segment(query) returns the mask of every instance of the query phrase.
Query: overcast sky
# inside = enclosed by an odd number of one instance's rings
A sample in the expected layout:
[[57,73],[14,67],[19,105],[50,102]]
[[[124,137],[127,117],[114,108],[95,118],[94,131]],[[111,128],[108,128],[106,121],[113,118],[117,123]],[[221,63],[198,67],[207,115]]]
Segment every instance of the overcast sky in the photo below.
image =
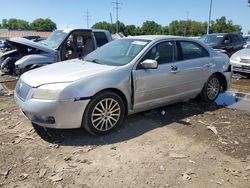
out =
[[[57,24],[58,28],[74,27],[87,27],[85,14],[86,15],[87,9],[90,13],[90,26],[97,22],[102,21],[110,22],[110,12],[112,15],[114,23],[116,21],[114,5],[112,3],[113,0],[0,0],[0,19],[7,18],[20,18],[30,22],[39,17],[52,19]],[[120,7],[120,21],[126,24],[134,24],[140,27],[145,20],[152,20],[164,26],[169,24],[172,20],[187,19],[187,18],[198,21],[208,21],[208,11],[210,0],[121,0],[122,4]],[[225,16],[236,24],[241,25],[245,34],[250,30],[250,8],[247,4],[247,0],[213,0],[212,20]]]

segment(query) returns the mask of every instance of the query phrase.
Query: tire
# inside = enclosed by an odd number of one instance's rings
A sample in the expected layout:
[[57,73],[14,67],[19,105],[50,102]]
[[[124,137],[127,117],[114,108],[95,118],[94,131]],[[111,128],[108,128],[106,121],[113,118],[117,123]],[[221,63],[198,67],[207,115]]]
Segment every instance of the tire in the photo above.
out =
[[212,75],[205,84],[202,90],[201,95],[201,99],[205,101],[205,102],[209,102],[210,103],[216,100],[216,99],[220,93],[221,87],[221,83],[220,79],[218,75]]
[[122,123],[125,115],[125,106],[123,101],[120,96],[112,92],[107,91],[96,95],[90,102],[87,107],[83,116],[82,125],[83,128],[91,134],[96,135],[104,135],[109,133],[112,131]]

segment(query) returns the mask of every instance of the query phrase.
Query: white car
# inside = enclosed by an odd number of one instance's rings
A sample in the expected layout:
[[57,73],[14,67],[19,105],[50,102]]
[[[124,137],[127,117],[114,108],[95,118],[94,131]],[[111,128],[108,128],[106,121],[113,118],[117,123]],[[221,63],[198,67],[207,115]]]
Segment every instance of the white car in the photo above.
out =
[[250,74],[250,46],[248,46],[248,48],[243,49],[235,53],[231,56],[230,63],[232,66],[232,71],[234,72],[245,73]]

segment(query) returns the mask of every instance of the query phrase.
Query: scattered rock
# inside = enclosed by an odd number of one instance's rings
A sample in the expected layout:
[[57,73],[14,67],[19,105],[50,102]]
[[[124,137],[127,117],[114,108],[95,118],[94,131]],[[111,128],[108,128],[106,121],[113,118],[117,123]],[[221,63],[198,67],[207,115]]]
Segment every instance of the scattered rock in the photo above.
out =
[[71,161],[72,160],[72,156],[70,154],[69,156],[65,156],[64,159],[66,161]]
[[232,175],[237,177],[241,177],[240,173],[241,175],[241,173],[242,172],[234,169],[230,169],[224,168],[224,171],[227,172],[231,173]]
[[49,178],[51,181],[56,182],[61,181],[63,178],[63,174],[61,171],[60,173],[54,174],[52,174]]
[[164,110],[163,111],[162,109],[161,114],[163,117],[166,113],[166,111]]
[[165,170],[164,166],[161,165],[159,169],[161,171],[165,171]]
[[216,182],[216,184],[221,185],[223,184],[220,182]]
[[244,170],[249,171],[250,171],[250,165]]
[[23,173],[18,176],[22,179],[20,180],[24,180],[28,178],[29,174]]
[[6,178],[7,178],[9,174],[12,169],[13,168],[9,168],[5,171],[0,173],[2,174],[0,175],[2,175]]
[[116,146],[113,146],[109,149],[114,150],[118,149],[117,148]]
[[175,159],[183,159],[189,157],[182,154],[170,153],[169,157],[170,155],[170,158]]
[[211,125],[206,127],[207,129],[212,131],[213,133],[217,135],[218,133],[217,129],[215,129],[217,128]]
[[194,174],[196,174],[190,169],[189,168],[186,172],[182,173],[182,180],[187,181],[191,180],[192,179],[191,175]]
[[189,160],[187,161],[193,164],[195,164],[195,162],[191,160]]
[[47,171],[46,169],[40,169],[39,174],[39,178],[43,178],[45,175]]

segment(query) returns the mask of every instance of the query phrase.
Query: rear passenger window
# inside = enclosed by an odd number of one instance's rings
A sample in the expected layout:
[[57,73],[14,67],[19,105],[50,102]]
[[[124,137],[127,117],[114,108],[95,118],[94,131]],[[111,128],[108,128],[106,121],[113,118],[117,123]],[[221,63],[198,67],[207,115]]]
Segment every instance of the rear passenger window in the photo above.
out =
[[157,64],[163,64],[175,61],[175,43],[173,42],[162,42],[153,47],[146,55],[143,59],[143,60],[150,59],[155,60],[159,63]]
[[180,42],[179,42],[181,53],[180,53],[182,57],[181,59],[184,60],[195,59],[197,58],[208,57],[209,55],[208,51],[198,44],[193,42],[186,41],[182,41]]
[[232,42],[235,43],[240,42],[240,41],[237,35],[231,35],[232,39]]
[[108,41],[108,40],[105,34],[106,33],[100,32],[94,32],[94,35],[96,39],[97,46],[100,47],[109,42]]

